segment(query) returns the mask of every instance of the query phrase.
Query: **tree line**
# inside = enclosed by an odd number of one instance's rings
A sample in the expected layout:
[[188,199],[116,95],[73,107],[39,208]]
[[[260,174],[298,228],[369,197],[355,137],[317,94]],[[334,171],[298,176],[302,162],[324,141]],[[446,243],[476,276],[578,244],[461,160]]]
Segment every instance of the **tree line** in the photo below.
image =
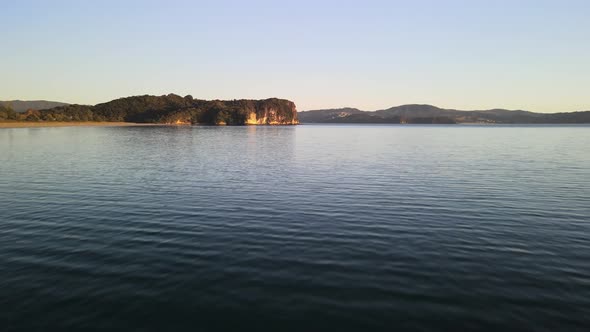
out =
[[0,121],[16,121],[20,119],[19,116],[21,115],[16,112],[9,106],[4,105],[0,103]]

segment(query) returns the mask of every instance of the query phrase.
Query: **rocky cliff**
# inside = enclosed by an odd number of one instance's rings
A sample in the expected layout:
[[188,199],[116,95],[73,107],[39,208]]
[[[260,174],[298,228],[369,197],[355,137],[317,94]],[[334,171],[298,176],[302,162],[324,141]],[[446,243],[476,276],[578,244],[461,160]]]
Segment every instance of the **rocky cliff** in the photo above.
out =
[[273,98],[261,100],[232,100],[228,101],[216,100],[211,101],[195,99],[190,95],[183,97],[172,94],[162,96],[136,96],[123,98],[93,106],[79,105],[69,105],[33,112],[25,113],[26,120],[33,121],[121,121],[143,123],[183,124],[236,125],[293,125],[298,124],[297,112],[295,104],[288,100]]
[[246,110],[248,113],[248,117],[245,122],[245,124],[252,125],[294,125],[298,124],[297,112],[295,104],[291,101],[275,99],[269,99],[265,100],[253,102],[254,105],[250,106]]

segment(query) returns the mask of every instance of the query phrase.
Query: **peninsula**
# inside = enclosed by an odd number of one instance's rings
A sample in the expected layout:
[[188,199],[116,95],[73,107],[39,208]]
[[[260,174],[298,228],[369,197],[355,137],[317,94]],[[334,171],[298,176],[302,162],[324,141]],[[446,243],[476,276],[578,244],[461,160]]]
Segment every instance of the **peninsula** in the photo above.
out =
[[147,95],[122,98],[92,106],[71,104],[38,110],[30,109],[22,113],[16,112],[9,107],[0,105],[0,121],[47,123],[116,123],[163,124],[196,124],[219,125],[293,125],[298,124],[297,112],[295,104],[289,100],[273,98],[261,100],[231,100],[227,101],[217,100],[211,101],[196,99],[189,95],[183,97],[172,94],[160,96]]

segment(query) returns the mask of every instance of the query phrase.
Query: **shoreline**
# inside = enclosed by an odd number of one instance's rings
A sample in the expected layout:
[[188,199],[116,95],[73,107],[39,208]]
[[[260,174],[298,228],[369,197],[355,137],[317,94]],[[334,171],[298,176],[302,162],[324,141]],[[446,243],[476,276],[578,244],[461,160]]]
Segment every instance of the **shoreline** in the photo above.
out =
[[13,122],[0,122],[0,128],[25,128],[48,127],[106,127],[129,126],[162,126],[166,124],[141,123],[123,122],[79,122],[31,122],[15,121]]

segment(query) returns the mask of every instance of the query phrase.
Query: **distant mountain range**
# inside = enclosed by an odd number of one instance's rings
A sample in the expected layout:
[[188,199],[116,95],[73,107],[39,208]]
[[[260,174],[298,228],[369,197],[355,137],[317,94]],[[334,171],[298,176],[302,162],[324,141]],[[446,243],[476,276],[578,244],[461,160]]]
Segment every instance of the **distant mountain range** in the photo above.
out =
[[40,100],[27,101],[17,100],[10,101],[0,101],[0,104],[11,108],[15,111],[21,113],[26,111],[30,109],[34,110],[38,110],[47,109],[55,107],[69,105],[66,103],[59,102]]
[[298,116],[300,123],[400,123],[433,124],[478,123],[530,124],[555,123],[590,123],[590,111],[562,113],[537,113],[520,110],[495,109],[487,110],[464,111],[452,109],[444,109],[431,105],[409,104],[376,111],[364,111],[354,108],[326,109],[299,112]]

